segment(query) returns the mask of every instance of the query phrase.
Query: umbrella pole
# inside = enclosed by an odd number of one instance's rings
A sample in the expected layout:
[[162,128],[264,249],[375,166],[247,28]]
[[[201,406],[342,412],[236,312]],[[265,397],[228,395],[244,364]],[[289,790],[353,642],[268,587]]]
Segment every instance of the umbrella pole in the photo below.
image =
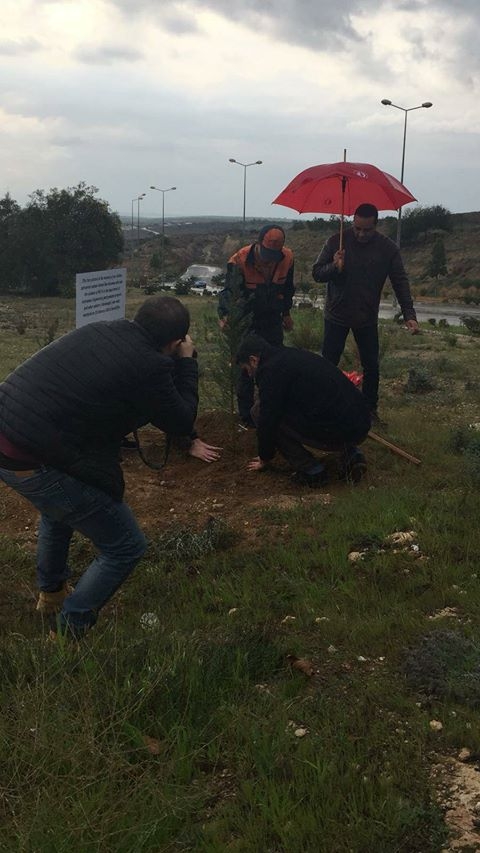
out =
[[[346,177],[342,177],[342,201],[341,212],[340,235],[340,240],[339,249],[342,250],[343,248],[343,241],[344,219],[344,211],[345,195],[346,181]],[[344,154],[343,161],[346,162],[346,154],[348,150],[344,149]]]
[[340,239],[339,250],[343,250],[343,242],[344,220],[344,213],[345,191],[347,181],[346,177],[342,177],[342,203],[341,212],[340,235]]

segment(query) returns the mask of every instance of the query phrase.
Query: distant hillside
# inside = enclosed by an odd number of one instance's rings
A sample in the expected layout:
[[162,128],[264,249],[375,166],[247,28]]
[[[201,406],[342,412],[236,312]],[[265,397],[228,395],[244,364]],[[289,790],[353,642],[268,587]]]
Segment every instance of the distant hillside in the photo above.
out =
[[[480,304],[480,212],[452,214],[453,232],[428,232],[411,245],[402,245],[402,255],[411,280],[413,295],[425,299],[440,299]],[[190,219],[175,220],[166,228],[165,269],[167,278],[173,278],[183,273],[190,264],[201,263],[224,267],[232,253],[242,244],[254,241],[259,229],[270,220],[264,219],[247,220],[246,234],[242,235],[242,222],[236,219],[198,217]],[[301,220],[286,220],[281,223],[287,232],[287,243],[295,252],[297,285],[310,284],[312,264],[328,236],[338,230],[338,224],[318,219],[300,224]],[[152,257],[161,253],[161,238],[154,238],[141,244],[125,262],[130,270],[130,280],[142,277],[155,277],[155,260],[152,267]],[[434,243],[440,235],[444,241],[448,274],[440,279],[429,277],[427,273]],[[395,233],[395,217],[389,216],[380,220],[379,229],[385,233]],[[157,220],[142,220],[142,225],[160,232],[161,226]]]

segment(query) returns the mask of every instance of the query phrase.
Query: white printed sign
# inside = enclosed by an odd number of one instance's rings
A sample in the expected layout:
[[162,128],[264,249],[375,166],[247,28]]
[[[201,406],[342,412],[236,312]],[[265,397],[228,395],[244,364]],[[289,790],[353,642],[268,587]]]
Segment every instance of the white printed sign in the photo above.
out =
[[126,287],[126,268],[76,274],[76,327],[78,328],[95,321],[124,319],[125,315]]

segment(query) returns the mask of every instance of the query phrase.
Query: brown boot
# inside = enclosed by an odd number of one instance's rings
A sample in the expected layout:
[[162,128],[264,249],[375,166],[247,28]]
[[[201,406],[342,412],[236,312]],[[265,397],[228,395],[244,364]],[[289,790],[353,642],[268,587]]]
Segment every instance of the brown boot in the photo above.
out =
[[61,610],[64,600],[74,589],[69,584],[65,582],[59,591],[51,592],[40,591],[39,598],[35,609],[45,615],[56,613]]

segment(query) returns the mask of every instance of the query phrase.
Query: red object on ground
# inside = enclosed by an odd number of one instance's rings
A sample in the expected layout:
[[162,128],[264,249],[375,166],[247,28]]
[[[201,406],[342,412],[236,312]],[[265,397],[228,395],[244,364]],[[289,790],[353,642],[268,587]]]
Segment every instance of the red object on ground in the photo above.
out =
[[348,372],[346,371],[342,371],[347,378],[356,386],[361,385],[363,380],[363,374],[359,373],[355,371]]
[[367,203],[373,204],[380,210],[396,210],[406,204],[416,200],[409,190],[394,177],[370,164],[342,162],[313,166],[299,173],[275,199],[272,203],[292,208],[300,213],[311,212],[352,215],[360,204]]

